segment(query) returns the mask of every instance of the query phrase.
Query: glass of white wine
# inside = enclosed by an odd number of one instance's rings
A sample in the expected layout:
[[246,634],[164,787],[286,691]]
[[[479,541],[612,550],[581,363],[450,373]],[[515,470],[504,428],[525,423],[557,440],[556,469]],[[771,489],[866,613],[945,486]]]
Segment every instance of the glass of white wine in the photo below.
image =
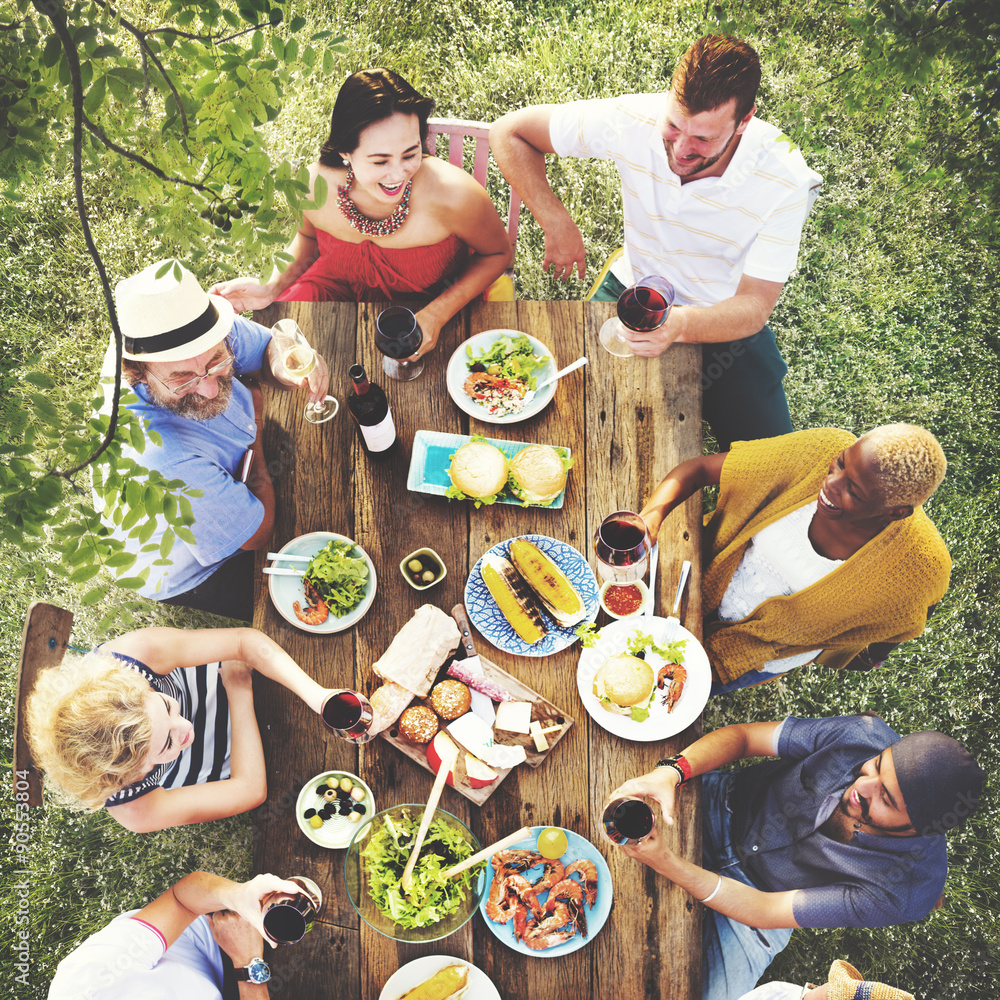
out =
[[[305,378],[315,369],[317,361],[316,353],[294,320],[286,318],[279,321],[272,328],[271,333],[279,352],[283,368],[290,379],[300,381]],[[339,410],[339,402],[334,396],[329,395],[321,402],[308,402],[304,414],[306,420],[313,423],[323,423],[333,418]]]

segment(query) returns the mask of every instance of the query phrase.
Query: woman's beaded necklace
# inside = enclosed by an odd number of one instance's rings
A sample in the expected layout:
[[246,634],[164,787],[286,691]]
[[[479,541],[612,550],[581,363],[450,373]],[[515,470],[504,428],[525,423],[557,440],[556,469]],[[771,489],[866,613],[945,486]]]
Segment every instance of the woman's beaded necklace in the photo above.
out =
[[392,214],[385,219],[373,220],[364,215],[350,199],[349,194],[354,182],[354,174],[352,169],[348,167],[346,184],[342,186],[338,185],[338,206],[352,227],[364,235],[377,237],[388,236],[400,228],[408,217],[412,178],[407,183],[400,202]]

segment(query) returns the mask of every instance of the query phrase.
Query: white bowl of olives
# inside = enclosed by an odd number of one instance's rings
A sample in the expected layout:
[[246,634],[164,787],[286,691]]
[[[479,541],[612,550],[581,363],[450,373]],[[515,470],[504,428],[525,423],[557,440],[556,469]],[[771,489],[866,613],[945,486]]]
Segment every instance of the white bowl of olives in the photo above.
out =
[[414,551],[405,557],[400,564],[400,571],[411,587],[419,591],[426,590],[440,582],[447,574],[447,569],[442,559],[433,549],[425,547]]

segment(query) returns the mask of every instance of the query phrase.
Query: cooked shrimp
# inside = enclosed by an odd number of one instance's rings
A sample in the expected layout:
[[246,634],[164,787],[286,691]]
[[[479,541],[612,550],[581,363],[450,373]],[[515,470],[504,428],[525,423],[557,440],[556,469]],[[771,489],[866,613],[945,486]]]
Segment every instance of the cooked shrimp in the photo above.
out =
[[557,901],[549,915],[540,921],[529,923],[524,932],[524,942],[531,950],[543,950],[565,942],[575,935],[577,928],[573,915],[565,902]]
[[687,675],[686,669],[680,664],[667,663],[659,671],[657,679],[657,687],[662,689],[666,680],[670,678],[670,683],[662,701],[667,707],[668,712],[671,712],[681,696]]
[[543,859],[544,871],[542,876],[533,883],[536,894],[549,889],[561,880],[564,874],[564,867],[559,859]]
[[575,861],[565,868],[565,878],[570,878],[576,874],[580,874],[586,897],[587,903],[592,909],[596,901],[598,878],[598,871],[594,862],[585,858]]
[[306,599],[309,602],[304,610],[298,601],[293,602],[293,610],[300,621],[309,625],[318,625],[323,623],[329,615],[329,609],[314,587],[307,579],[303,578]]
[[542,862],[543,858],[538,852],[522,849],[510,849],[495,853],[491,858],[491,864],[496,872],[502,873],[503,877],[516,873],[522,873]]

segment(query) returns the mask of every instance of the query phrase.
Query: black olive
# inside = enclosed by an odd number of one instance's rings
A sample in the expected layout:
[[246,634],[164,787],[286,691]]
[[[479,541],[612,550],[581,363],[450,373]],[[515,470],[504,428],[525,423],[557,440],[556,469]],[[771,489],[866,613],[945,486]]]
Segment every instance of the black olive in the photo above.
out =
[[366,807],[362,804],[358,803],[353,806],[355,811],[363,815],[367,812]]
[[642,659],[644,660],[646,656],[646,651],[647,650],[643,649],[636,654],[635,654],[637,658]]
[[471,365],[469,371],[477,373],[483,373],[487,371],[486,366],[480,363],[475,363]]
[[303,814],[305,819],[308,819],[317,814],[315,809],[307,809]]

